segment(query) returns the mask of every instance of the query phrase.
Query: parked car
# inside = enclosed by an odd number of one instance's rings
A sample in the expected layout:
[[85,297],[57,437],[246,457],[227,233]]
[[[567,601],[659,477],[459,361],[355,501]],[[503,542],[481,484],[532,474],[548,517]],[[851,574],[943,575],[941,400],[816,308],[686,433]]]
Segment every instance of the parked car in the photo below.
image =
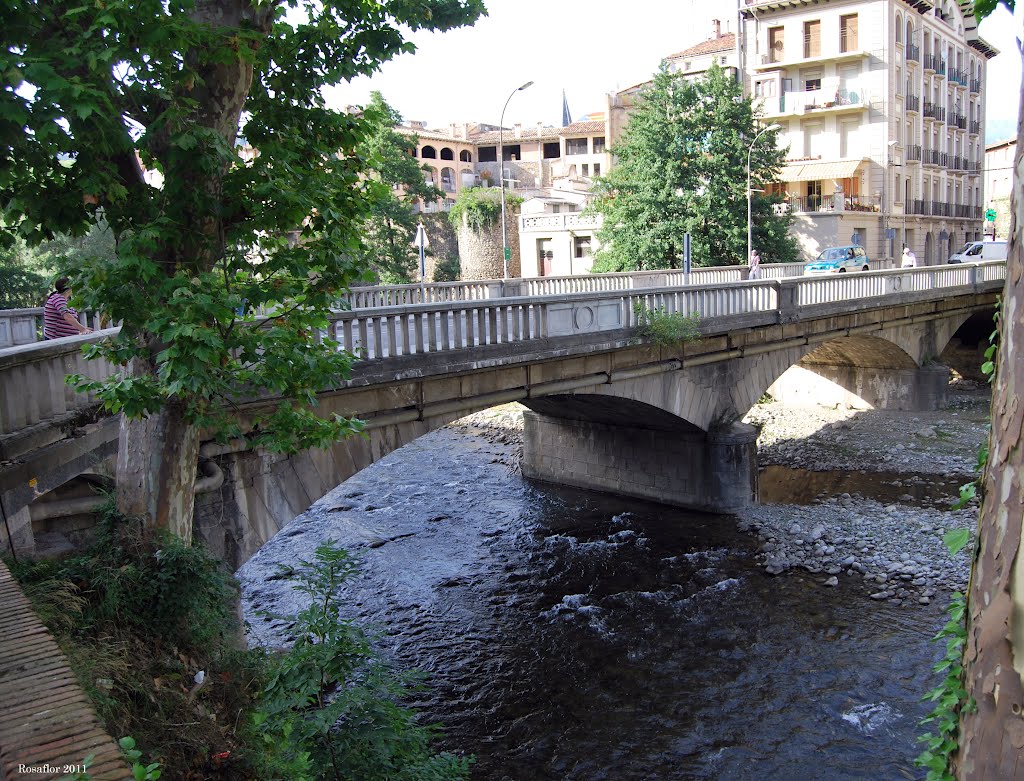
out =
[[985,260],[1005,260],[1007,256],[1007,241],[1002,240],[994,241],[969,241],[956,253],[949,258],[948,263],[953,264],[967,262],[975,262]]
[[834,273],[843,273],[849,271],[868,271],[870,261],[863,247],[856,245],[846,245],[848,246],[831,247],[824,249],[815,260],[805,264],[804,275],[814,275]]

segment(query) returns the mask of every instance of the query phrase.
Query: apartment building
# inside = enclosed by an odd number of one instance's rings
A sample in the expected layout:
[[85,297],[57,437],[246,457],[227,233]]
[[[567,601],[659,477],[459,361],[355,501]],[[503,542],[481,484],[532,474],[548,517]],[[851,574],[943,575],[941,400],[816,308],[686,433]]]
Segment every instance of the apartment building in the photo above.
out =
[[1010,223],[1010,209],[1017,142],[1016,137],[987,145],[985,152],[984,177],[984,188],[986,208],[996,210],[995,226],[986,225],[986,232],[991,233],[993,227],[998,238],[1008,238]]
[[872,258],[897,256],[902,244],[910,245],[924,264],[943,263],[956,246],[981,235],[984,199],[982,175],[986,62],[998,52],[979,37],[975,17],[955,3],[942,0],[741,0],[740,63],[745,87],[761,107],[763,122],[781,125],[780,143],[788,147],[788,160],[774,189],[785,199],[782,207],[794,212],[794,230],[805,256],[812,257],[824,246],[853,243],[864,246]]

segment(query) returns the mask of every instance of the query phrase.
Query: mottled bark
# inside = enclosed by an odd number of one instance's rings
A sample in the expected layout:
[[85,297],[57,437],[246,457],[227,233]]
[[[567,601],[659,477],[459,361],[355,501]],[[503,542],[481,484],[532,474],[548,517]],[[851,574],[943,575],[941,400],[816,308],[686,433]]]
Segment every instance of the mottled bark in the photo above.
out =
[[187,423],[181,404],[171,403],[145,419],[121,419],[117,464],[117,508],[125,514],[143,517],[148,525],[168,530],[187,543],[191,541],[195,483],[199,450],[199,430]]
[[1024,424],[1024,256],[1021,239],[1024,228],[1024,202],[1021,185],[1024,178],[1024,160],[1021,155],[1024,132],[1019,130],[1014,178],[1007,282],[1004,293],[996,378],[993,394],[989,461],[984,475],[985,497],[979,519],[979,548],[968,595],[967,640],[964,659],[966,692],[977,702],[977,711],[961,716],[957,777],[963,781],[1012,781],[1024,778],[1024,552],[1020,551],[1024,520],[1024,444],[1021,437]]

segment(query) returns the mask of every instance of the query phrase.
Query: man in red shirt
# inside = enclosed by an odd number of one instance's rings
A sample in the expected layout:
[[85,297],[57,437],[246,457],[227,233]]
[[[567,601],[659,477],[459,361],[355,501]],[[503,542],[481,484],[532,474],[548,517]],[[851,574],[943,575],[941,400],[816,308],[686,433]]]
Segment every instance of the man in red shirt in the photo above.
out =
[[71,290],[68,278],[59,278],[55,284],[55,290],[49,296],[44,305],[44,318],[43,335],[45,340],[53,339],[85,333],[90,333],[92,329],[79,323],[76,310],[68,306],[67,299]]

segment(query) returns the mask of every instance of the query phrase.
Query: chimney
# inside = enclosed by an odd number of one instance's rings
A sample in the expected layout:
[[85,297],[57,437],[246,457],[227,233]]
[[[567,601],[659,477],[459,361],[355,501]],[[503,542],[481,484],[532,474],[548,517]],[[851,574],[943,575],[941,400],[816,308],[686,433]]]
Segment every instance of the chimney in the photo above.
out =
[[714,40],[720,38],[722,34],[721,31],[721,21],[717,19],[712,19],[712,32],[711,39]]
[[513,126],[514,130],[514,134],[515,138],[522,139],[522,123],[515,123]]
[[449,134],[451,138],[457,138],[456,127],[456,123],[450,123],[449,130]]

